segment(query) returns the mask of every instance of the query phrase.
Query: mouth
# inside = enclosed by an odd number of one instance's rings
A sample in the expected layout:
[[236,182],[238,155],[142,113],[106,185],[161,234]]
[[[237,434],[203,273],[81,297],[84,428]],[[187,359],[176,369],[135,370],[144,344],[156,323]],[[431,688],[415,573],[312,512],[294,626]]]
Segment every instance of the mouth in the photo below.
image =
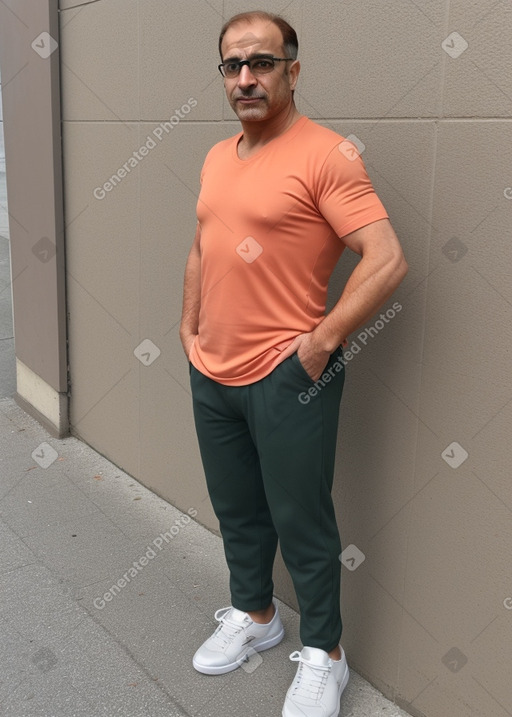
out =
[[262,100],[264,98],[260,97],[240,97],[236,98],[236,101],[239,102],[243,104],[250,104],[258,102]]

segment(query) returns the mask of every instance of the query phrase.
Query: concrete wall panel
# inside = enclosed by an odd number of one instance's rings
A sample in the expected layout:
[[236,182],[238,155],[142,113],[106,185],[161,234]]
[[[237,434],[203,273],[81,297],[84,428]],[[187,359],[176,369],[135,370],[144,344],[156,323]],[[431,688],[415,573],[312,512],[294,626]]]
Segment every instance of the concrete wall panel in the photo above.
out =
[[139,67],[139,41],[138,0],[102,0],[63,11],[61,2],[62,74],[63,118],[67,121],[76,120],[100,120],[112,122],[140,119]]
[[510,41],[510,26],[512,22],[512,8],[509,2],[489,0],[451,0],[447,32],[455,37],[450,42],[450,53],[445,60],[445,75],[442,106],[444,116],[451,117],[487,118],[512,116],[512,77],[509,69],[512,59],[512,47]]
[[2,67],[2,93],[9,223],[13,310],[17,377],[15,399],[44,423],[52,434],[62,436],[68,433],[68,388],[66,324],[65,250],[63,228],[63,199],[60,124],[60,65],[59,26],[56,0],[21,2],[10,0],[0,8],[0,60]]
[[433,0],[427,4],[410,2],[383,3],[378,0],[362,4],[356,0],[346,2],[304,3],[304,27],[301,56],[304,66],[304,77],[299,90],[304,112],[313,117],[323,118],[352,117],[396,117],[435,116],[439,110],[437,104],[441,85],[443,53],[440,46],[445,8],[444,0]]

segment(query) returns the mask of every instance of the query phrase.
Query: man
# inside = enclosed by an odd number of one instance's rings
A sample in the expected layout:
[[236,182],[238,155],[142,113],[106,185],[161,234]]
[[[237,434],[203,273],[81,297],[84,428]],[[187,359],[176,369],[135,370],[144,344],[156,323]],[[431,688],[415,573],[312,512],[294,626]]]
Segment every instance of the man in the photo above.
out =
[[[343,138],[298,113],[293,98],[300,70],[296,32],[282,18],[260,11],[233,16],[220,31],[219,48],[226,95],[242,126],[242,133],[215,145],[208,154],[201,173],[201,191],[197,206],[198,226],[185,271],[183,312],[180,335],[189,363],[196,429],[210,497],[219,522],[230,576],[231,606],[217,611],[218,628],[195,653],[192,665],[204,674],[222,674],[237,668],[253,654],[278,644],[285,634],[273,596],[272,568],[279,538],[282,556],[292,577],[300,610],[301,651],[289,656],[299,664],[282,709],[284,717],[339,715],[340,697],[350,675],[340,640],[342,629],[340,610],[340,542],[331,495],[339,409],[344,379],[342,347],[350,333],[366,322],[390,296],[406,274],[407,265],[385,209],[374,192],[362,160],[343,143]],[[328,280],[345,246],[361,256],[333,310],[324,315]]]

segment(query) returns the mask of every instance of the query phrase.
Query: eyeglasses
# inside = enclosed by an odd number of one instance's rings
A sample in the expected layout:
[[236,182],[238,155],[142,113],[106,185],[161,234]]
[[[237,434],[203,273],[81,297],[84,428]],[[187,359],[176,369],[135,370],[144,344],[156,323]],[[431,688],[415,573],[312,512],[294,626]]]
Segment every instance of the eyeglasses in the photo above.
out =
[[286,61],[294,61],[293,58],[277,58],[270,55],[266,56],[257,56],[247,60],[229,60],[217,66],[222,75],[227,78],[233,78],[239,75],[242,66],[247,65],[253,75],[257,76],[269,73],[274,70],[276,62]]

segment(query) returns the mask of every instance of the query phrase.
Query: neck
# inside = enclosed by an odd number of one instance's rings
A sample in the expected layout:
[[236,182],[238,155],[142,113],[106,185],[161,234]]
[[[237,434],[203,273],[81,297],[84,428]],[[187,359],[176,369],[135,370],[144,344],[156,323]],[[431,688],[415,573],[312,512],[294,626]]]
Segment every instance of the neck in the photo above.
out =
[[254,149],[265,144],[283,133],[293,125],[301,116],[292,102],[289,107],[283,112],[265,121],[242,121],[243,136],[241,142],[247,150]]

